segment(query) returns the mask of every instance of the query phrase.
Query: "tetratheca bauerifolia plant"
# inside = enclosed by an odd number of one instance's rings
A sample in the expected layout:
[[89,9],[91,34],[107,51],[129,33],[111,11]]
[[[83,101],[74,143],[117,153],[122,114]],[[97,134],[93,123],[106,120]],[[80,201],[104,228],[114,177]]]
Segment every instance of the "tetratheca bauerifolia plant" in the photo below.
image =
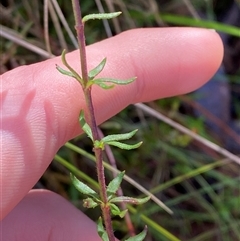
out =
[[[65,51],[62,54],[62,62],[67,69],[66,70],[57,65],[57,70],[61,73],[77,80],[80,84],[84,94],[86,105],[86,111],[80,110],[79,123],[82,129],[92,141],[94,154],[96,159],[96,165],[99,187],[99,193],[98,193],[75,177],[74,175],[70,174],[71,179],[73,184],[77,190],[87,197],[82,201],[85,208],[93,208],[100,206],[103,215],[98,219],[97,227],[98,233],[103,241],[115,241],[115,239],[112,224],[112,216],[120,216],[122,219],[128,210],[122,210],[116,205],[121,202],[136,204],[142,204],[148,201],[149,197],[140,199],[123,196],[117,196],[116,193],[119,188],[125,173],[121,171],[115,178],[106,185],[103,162],[103,153],[105,145],[109,145],[128,150],[137,148],[143,143],[141,142],[131,145],[120,142],[134,136],[137,130],[132,131],[128,133],[122,134],[109,135],[105,137],[100,138],[97,128],[91,90],[93,85],[97,85],[101,88],[106,89],[110,89],[114,87],[114,85],[124,85],[131,84],[135,79],[135,77],[126,80],[122,80],[110,78],[97,78],[98,74],[103,70],[106,63],[106,58],[103,59],[96,67],[89,71],[87,68],[87,59],[85,45],[84,25],[87,21],[97,19],[110,19],[116,17],[122,13],[120,12],[97,14],[89,14],[82,18],[79,0],[72,0],[73,9],[75,18],[75,27],[79,46],[81,69],[81,74],[70,66],[66,60]],[[128,238],[126,241],[143,241],[146,235],[146,227],[141,233],[133,237]]]

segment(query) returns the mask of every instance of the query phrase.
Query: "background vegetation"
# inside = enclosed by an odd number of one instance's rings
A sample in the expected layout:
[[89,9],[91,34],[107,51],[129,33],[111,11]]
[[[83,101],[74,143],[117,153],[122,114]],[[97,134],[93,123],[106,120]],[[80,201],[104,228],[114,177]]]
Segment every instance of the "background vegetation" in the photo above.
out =
[[[216,89],[220,86],[226,90],[231,101],[221,96],[218,89],[209,101],[200,101],[201,97],[208,89],[185,96],[175,97],[148,103],[149,108],[164,115],[158,116],[148,112],[141,106],[130,106],[113,118],[100,126],[104,135],[119,132],[124,133],[136,128],[140,129],[135,139],[144,141],[143,146],[136,151],[126,152],[113,149],[108,152],[106,156],[106,162],[116,165],[138,184],[151,192],[168,206],[175,213],[171,216],[152,200],[140,207],[129,207],[132,222],[137,232],[147,223],[149,230],[147,241],[183,240],[200,241],[216,240],[221,241],[239,240],[240,234],[240,168],[238,164],[228,160],[228,155],[223,155],[213,150],[208,142],[201,142],[166,123],[164,116],[183,125],[193,132],[229,150],[234,154],[240,154],[239,122],[240,118],[240,16],[240,1],[188,0],[139,0],[135,1],[129,0],[87,0],[82,2],[83,15],[103,11],[123,11],[122,16],[115,20],[108,22],[92,21],[87,25],[86,34],[88,44],[92,43],[119,33],[125,30],[140,27],[195,26],[213,28],[217,29],[221,35],[225,46],[225,55],[222,68],[214,78]],[[62,49],[72,50],[76,48],[67,31],[60,20],[60,14],[55,6],[57,2],[72,31],[74,31],[74,21],[70,1],[5,0],[0,3],[1,39],[1,59],[0,68],[1,74],[18,66],[40,61],[49,57],[48,51],[55,55],[60,55]],[[81,196],[70,183],[69,169],[84,181],[97,188],[94,162],[91,156],[91,149],[90,142],[85,136],[81,136],[62,148],[35,188],[46,188],[58,193],[68,199],[75,205],[84,211],[81,204]],[[122,238],[125,233],[131,231],[131,223],[115,218],[114,223],[117,237]],[[122,186],[125,195],[136,196],[141,196],[142,192],[127,181]],[[94,209],[86,212],[92,219],[97,219],[98,211]],[[222,103],[227,103],[227,109],[221,109]],[[49,45],[46,36],[45,32],[49,32]],[[215,113],[211,108],[221,108]],[[111,156],[111,151],[115,154],[115,161]],[[108,171],[107,176],[113,175],[112,171]],[[49,8],[44,7],[47,2],[49,2]],[[49,20],[45,19],[48,11]],[[210,100],[214,100],[212,104],[208,104]],[[47,22],[49,26],[46,31]]]

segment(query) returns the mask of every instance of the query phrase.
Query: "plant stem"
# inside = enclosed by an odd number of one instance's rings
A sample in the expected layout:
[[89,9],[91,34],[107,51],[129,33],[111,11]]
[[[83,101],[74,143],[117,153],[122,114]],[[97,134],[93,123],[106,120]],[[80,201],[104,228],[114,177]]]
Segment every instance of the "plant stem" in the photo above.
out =
[[82,21],[82,18],[80,4],[80,0],[72,0],[73,9],[74,13],[75,21],[75,27],[77,34],[78,43],[80,52],[80,61],[81,65],[82,77],[85,82],[84,81],[85,86],[88,79],[88,74],[86,60],[86,55],[85,40],[84,29],[84,25]]
[[[110,210],[110,208],[108,204],[108,200],[107,195],[105,178],[103,160],[103,150],[100,148],[94,148],[94,151],[96,159],[96,166],[99,185],[100,191],[100,196],[103,203],[101,206],[105,227],[110,241],[115,241],[112,225]],[[96,119],[95,119],[93,103],[92,102],[91,90],[87,89],[85,92],[85,97],[86,99],[89,118],[89,124],[92,130],[93,137],[94,141],[96,140],[100,140],[97,128]]]
[[[78,41],[80,53],[81,69],[82,73],[83,85],[84,83],[83,89],[85,97],[87,107],[86,114],[89,125],[92,131],[93,136],[93,140],[100,140],[99,133],[98,135],[97,125],[95,117],[93,102],[92,101],[91,88],[87,87],[88,75],[87,64],[86,51],[85,40],[84,29],[84,25],[82,21],[81,10],[79,0],[72,0],[73,9],[75,18],[76,26],[75,26],[77,34]],[[113,232],[111,216],[110,212],[110,208],[108,204],[106,185],[105,178],[103,162],[103,152],[101,148],[94,148],[94,151],[96,159],[96,164],[98,180],[100,188],[100,196],[103,203],[101,206],[105,228],[109,238],[109,241],[115,241],[114,233]]]

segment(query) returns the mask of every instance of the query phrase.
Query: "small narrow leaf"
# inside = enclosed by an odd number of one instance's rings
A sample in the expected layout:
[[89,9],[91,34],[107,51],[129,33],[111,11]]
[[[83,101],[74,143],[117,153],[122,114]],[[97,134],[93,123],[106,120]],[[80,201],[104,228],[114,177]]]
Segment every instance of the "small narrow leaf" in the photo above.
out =
[[128,211],[128,209],[126,209],[122,211],[117,215],[121,218],[124,218],[126,214]]
[[110,204],[110,209],[113,215],[117,216],[121,211],[118,206],[117,206],[114,204]]
[[70,172],[70,177],[73,184],[77,190],[83,194],[88,195],[89,195],[95,198],[96,197],[98,196],[96,192],[88,186],[79,180],[71,173]]
[[120,15],[122,13],[120,12],[113,12],[111,13],[103,13],[91,14],[87,15],[82,18],[82,22],[84,23],[89,20],[93,20],[98,19],[98,20],[107,19],[111,19],[116,17]]
[[103,138],[102,139],[103,142],[108,143],[110,141],[116,141],[125,140],[129,139],[135,135],[138,130],[136,130],[138,129],[134,130],[128,133],[120,134],[109,135]]
[[103,69],[106,63],[106,58],[104,58],[100,63],[99,65],[98,65],[93,69],[89,71],[88,76],[90,80],[94,79]]
[[96,202],[91,198],[87,198],[83,200],[83,207],[88,208],[94,208],[99,205],[97,202]]
[[122,172],[121,172],[108,184],[107,188],[107,192],[110,194],[115,194],[119,188],[122,181],[123,177],[125,173],[125,171]]
[[94,79],[94,83],[96,84],[101,83],[111,83],[119,85],[126,85],[131,83],[137,78],[135,77],[132,78],[124,80],[115,79],[111,78],[102,78]]
[[125,144],[120,142],[114,141],[110,141],[112,142],[107,142],[108,146],[109,145],[115,146],[121,149],[129,150],[139,148],[137,147],[141,146],[142,142],[140,142],[136,144],[130,144],[132,145],[128,144]]
[[86,122],[84,112],[83,110],[80,111],[79,120],[80,124],[83,130],[92,141],[93,141],[93,137],[92,132],[90,127]]
[[107,233],[104,228],[103,225],[103,224],[101,216],[98,220],[97,225],[97,230],[99,235],[102,239],[104,241],[109,241],[109,239]]
[[125,216],[128,211],[127,209],[122,211],[114,204],[111,203],[110,206],[111,212],[114,216],[118,216],[122,218]]
[[147,232],[147,227],[145,226],[144,230],[140,233],[137,235],[133,237],[131,237],[124,241],[143,241],[146,236]]
[[113,85],[108,85],[104,83],[94,83],[96,82],[92,83],[92,84],[96,84],[97,85],[103,89],[111,89],[115,86]]
[[72,72],[65,70],[59,66],[57,65],[56,64],[56,68],[61,74],[69,76],[75,78],[75,76]]
[[128,203],[132,204],[137,205],[143,204],[150,200],[150,197],[141,198],[137,198],[122,196],[118,197],[116,197],[112,198],[109,202],[114,203],[119,203],[123,202],[124,203]]
[[61,55],[62,63],[67,67],[74,77],[75,79],[79,81],[82,86],[83,86],[83,82],[81,77],[68,63],[66,59],[66,50],[63,50],[62,54]]

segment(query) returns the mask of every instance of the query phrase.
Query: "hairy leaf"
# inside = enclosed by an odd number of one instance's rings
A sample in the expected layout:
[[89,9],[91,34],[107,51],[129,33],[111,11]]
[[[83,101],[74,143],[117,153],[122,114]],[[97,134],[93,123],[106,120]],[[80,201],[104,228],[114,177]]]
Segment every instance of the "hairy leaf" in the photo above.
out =
[[99,235],[102,239],[104,241],[109,241],[109,239],[107,233],[104,228],[103,225],[103,224],[101,216],[98,220],[97,225],[97,230]]
[[93,83],[97,85],[103,89],[111,89],[115,86],[113,85],[108,85],[102,82],[99,83],[94,81],[92,84],[93,84]]
[[121,202],[128,203],[132,204],[137,205],[143,204],[150,200],[150,197],[140,198],[136,198],[124,196],[119,196],[121,197],[116,197],[112,198],[109,202],[114,203],[119,203]]
[[122,172],[121,172],[108,184],[107,188],[107,192],[110,194],[115,194],[119,188],[122,181],[123,177],[125,173],[125,171]]
[[95,79],[93,80],[95,84],[104,83],[111,83],[119,85],[126,85],[131,83],[137,78],[135,77],[132,78],[124,80],[115,79],[111,78],[101,78]]
[[121,149],[129,150],[138,148],[142,143],[143,142],[140,142],[136,144],[127,144],[115,141],[111,141],[106,143],[109,145],[115,146]]
[[86,122],[84,112],[83,110],[80,111],[79,120],[80,124],[83,130],[92,141],[93,141],[93,137],[92,132],[90,127]]
[[129,139],[135,135],[138,130],[136,130],[138,129],[134,130],[128,133],[120,134],[109,135],[103,138],[102,139],[103,142],[108,143],[110,141],[116,141],[125,140]]
[[100,20],[105,19],[111,19],[116,17],[120,15],[122,13],[120,12],[114,12],[110,13],[103,13],[91,14],[87,15],[82,18],[83,23],[89,20],[93,20],[98,19]]
[[56,68],[61,74],[69,76],[75,78],[75,76],[72,72],[65,70],[59,66],[57,65],[56,64]]
[[100,63],[99,65],[98,65],[93,69],[89,71],[88,76],[90,80],[94,79],[103,69],[106,63],[106,58],[104,58]]
[[69,70],[72,74],[76,80],[78,80],[83,87],[83,81],[81,77],[68,63],[65,56],[66,54],[66,50],[63,50],[61,57],[63,63]]
[[137,235],[133,237],[131,237],[124,241],[143,241],[146,236],[147,232],[147,227],[145,226],[144,230],[140,233]]
[[70,172],[70,177],[73,184],[77,190],[83,194],[92,196],[92,197],[96,198],[98,196],[96,192],[88,186],[79,180],[71,173]]
[[125,216],[128,211],[127,209],[122,211],[114,204],[112,202],[110,205],[111,212],[114,216],[118,216],[122,218]]

